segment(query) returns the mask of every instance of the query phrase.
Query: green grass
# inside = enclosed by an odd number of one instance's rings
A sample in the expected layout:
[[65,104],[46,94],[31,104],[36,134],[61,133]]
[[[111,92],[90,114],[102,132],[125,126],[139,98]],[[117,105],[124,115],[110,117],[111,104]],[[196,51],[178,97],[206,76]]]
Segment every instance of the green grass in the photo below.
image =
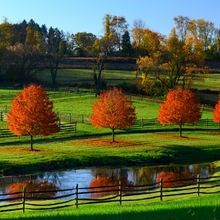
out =
[[[52,140],[56,139],[60,142],[37,144],[35,145],[39,152],[28,152],[12,151],[16,148],[29,148],[28,144],[19,146],[12,145],[16,142],[25,142],[29,141],[29,137],[9,137],[1,135],[0,140],[0,144],[11,144],[9,152],[1,152],[0,157],[0,166],[6,173],[12,170],[20,171],[20,167],[24,167],[24,171],[30,172],[37,168],[42,169],[46,168],[51,169],[81,166],[104,165],[129,165],[145,163],[164,163],[188,161],[198,162],[203,161],[208,161],[219,160],[219,136],[195,131],[188,132],[184,131],[182,135],[201,137],[201,140],[168,139],[150,138],[153,134],[128,135],[124,135],[120,138],[127,140],[140,141],[145,143],[138,147],[122,147],[112,150],[111,146],[103,147],[98,147],[94,152],[94,146],[90,146],[76,145],[76,147],[71,147],[70,141],[62,142],[62,138],[72,138],[78,136],[83,136],[104,134],[108,134],[112,131],[109,129],[104,129],[100,130],[90,125],[86,124],[78,123],[76,132],[62,132],[46,137],[34,137],[34,140]],[[48,91],[49,96],[54,103],[55,111],[81,115],[82,114],[89,115],[92,111],[91,105],[97,100],[94,95],[87,93],[79,94],[62,91],[56,92],[52,91]],[[147,100],[139,100],[133,99],[134,106],[136,107],[137,118],[151,119],[157,117],[160,103],[151,102]],[[156,131],[177,128],[177,126],[167,126],[163,127],[157,123],[152,123],[147,125],[142,128],[141,124],[132,127],[124,131],[123,133]],[[9,104],[18,90],[0,89],[0,95],[2,98],[0,104],[2,108]],[[202,128],[202,129],[213,128],[217,129],[219,126],[212,126],[208,127],[199,124],[198,126],[187,125],[183,128],[189,128],[193,129]],[[212,111],[203,111],[203,118],[207,118],[212,119]],[[0,128],[6,128],[5,122],[0,122]],[[198,154],[198,158],[193,158]],[[2,151],[5,147],[1,147]],[[48,162],[49,166],[45,166]],[[178,135],[177,131],[175,134]]]
[[201,80],[195,81],[193,86],[194,88],[206,90],[206,89],[216,91],[220,91],[220,73],[216,73],[215,72],[211,73],[204,75],[204,80]]
[[[193,163],[208,162],[220,160],[220,138],[219,133],[203,132],[185,132],[183,134],[186,138],[177,138],[176,133],[134,134],[116,136],[117,145],[111,144],[110,138],[101,138],[82,140],[63,141],[47,143],[34,144],[34,149],[38,151],[31,152],[29,144],[5,146],[1,146],[0,161],[0,168],[4,174],[17,173],[29,173],[37,171],[61,169],[77,167],[98,166],[103,166],[107,165],[114,166],[127,166],[147,164],[159,164],[180,163],[178,164]],[[109,139],[108,144],[105,144],[98,142],[103,139]]]
[[217,196],[212,196],[197,198],[186,199],[186,198],[181,201],[158,202],[150,203],[143,202],[137,203],[125,203],[120,206],[115,204],[97,205],[89,205],[80,207],[77,209],[73,207],[67,208],[62,210],[34,211],[27,211],[24,215],[20,211],[8,213],[1,213],[0,218],[3,219],[66,219],[73,219],[82,220],[87,219],[92,220],[103,219],[108,220],[112,219],[119,220],[147,219],[162,220],[160,219],[169,220],[173,219],[178,220],[199,220],[203,219],[208,220],[218,220],[220,215],[220,195],[215,195]]
[[[93,71],[89,69],[61,69],[59,70],[58,71],[57,78],[57,82],[61,84],[67,84],[78,85],[79,87],[84,84],[85,85],[87,85],[94,84],[93,79]],[[126,84],[130,86],[134,84],[135,74],[133,73],[134,71],[112,70],[104,70],[102,76],[103,78],[109,86]],[[194,82],[193,88],[196,88],[204,90],[208,89],[211,90],[219,90],[220,80],[220,73],[210,72],[209,74],[205,74],[204,76],[204,80],[198,80]],[[38,78],[44,81],[51,83],[51,77],[49,71],[43,71],[39,73],[38,74]]]
[[[87,93],[83,93],[79,94],[74,92],[73,93],[62,91],[52,92],[54,91],[47,91],[51,101],[53,101],[54,105],[54,111],[57,112],[77,114],[82,115],[82,114],[86,115],[90,115],[92,112],[92,104],[94,104],[97,99],[94,94]],[[136,109],[137,118],[142,118],[146,119],[157,118],[158,114],[158,111],[160,107],[160,103],[153,102],[146,99],[138,100],[133,96],[132,100],[134,105]],[[6,110],[10,110],[10,104],[13,100],[16,95],[20,90],[6,89],[0,89],[0,98],[1,96],[0,105],[0,111]],[[212,112],[203,110],[203,118],[212,118]]]
[[[57,82],[60,84],[69,84],[81,86],[82,85],[90,85],[90,84],[94,85],[93,74],[93,70],[91,69],[59,69],[58,71],[57,78]],[[102,75],[103,80],[107,81],[107,85],[117,85],[126,83],[131,84],[133,84],[135,77],[135,73],[134,75],[132,71],[114,70],[103,70]],[[51,78],[50,72],[48,71],[43,71],[38,73],[37,77],[41,80],[45,82],[52,83]]]
[[[80,94],[72,92],[73,93],[62,91],[48,91],[49,97],[53,101],[54,105],[54,111],[61,113],[69,114],[69,113],[77,115],[80,117],[83,115],[88,118],[88,117],[92,112],[92,105],[97,99],[94,95],[87,92]],[[69,137],[91,135],[104,134],[111,133],[110,129],[105,129],[99,130],[90,125],[86,124],[78,123],[77,126],[77,132],[61,132],[57,134],[44,138],[45,137],[35,137],[34,140],[49,139],[49,140]],[[160,107],[160,103],[156,102],[149,101],[148,99],[138,100],[133,97],[133,104],[136,108],[137,119],[156,119],[158,115],[158,111]],[[178,128],[174,125],[162,126],[155,120],[155,122],[151,124],[146,125],[142,127],[141,123],[130,128],[125,131],[127,132],[142,132],[150,130],[165,129]],[[10,103],[13,99],[16,94],[20,90],[6,89],[0,89],[0,95],[2,98],[0,104],[0,111],[5,109],[9,109]],[[29,137],[9,137],[1,135],[0,138],[0,143],[4,143],[19,142],[29,141]],[[186,124],[185,128],[201,128],[205,129],[210,128],[218,128],[218,125],[212,125],[207,127],[205,123],[203,125],[199,124],[197,126],[187,125]],[[202,110],[202,118],[207,120],[207,118],[212,120],[213,115],[212,111]],[[7,127],[4,122],[0,122],[0,129],[6,129]],[[71,119],[74,121],[74,117],[72,115]],[[68,114],[67,119],[69,120]]]

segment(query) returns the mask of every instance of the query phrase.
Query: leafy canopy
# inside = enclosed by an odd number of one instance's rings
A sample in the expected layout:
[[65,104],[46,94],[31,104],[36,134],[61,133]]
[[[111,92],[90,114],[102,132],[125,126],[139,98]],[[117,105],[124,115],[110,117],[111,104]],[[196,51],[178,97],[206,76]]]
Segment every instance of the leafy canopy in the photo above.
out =
[[[123,95],[122,91],[116,88],[111,89],[113,90],[109,90],[101,94],[100,96],[93,106],[93,114],[90,115],[90,119],[93,126],[100,128],[111,128],[114,133],[115,128],[116,129],[125,129],[133,125],[136,118],[135,109],[136,108],[132,106],[132,102],[129,100],[127,96]],[[114,142],[114,137],[113,140]]]
[[213,119],[215,122],[219,122],[220,124],[220,100],[219,100],[215,107],[215,109],[213,115]]
[[49,100],[48,96],[42,87],[34,85],[30,85],[30,86],[26,88],[20,93],[17,96],[12,103],[11,112],[7,116],[8,121],[7,125],[10,131],[19,136],[22,135],[30,135],[28,136],[42,135],[46,136],[55,133],[59,131],[57,123],[58,119],[56,113],[53,112],[53,103]]
[[171,124],[177,124],[181,126],[185,123],[195,123],[199,121],[201,117],[200,109],[200,105],[194,94],[189,90],[187,89],[178,88],[178,89],[169,92],[165,101],[163,105],[162,103],[159,112],[158,120],[161,124],[165,125],[166,123]]

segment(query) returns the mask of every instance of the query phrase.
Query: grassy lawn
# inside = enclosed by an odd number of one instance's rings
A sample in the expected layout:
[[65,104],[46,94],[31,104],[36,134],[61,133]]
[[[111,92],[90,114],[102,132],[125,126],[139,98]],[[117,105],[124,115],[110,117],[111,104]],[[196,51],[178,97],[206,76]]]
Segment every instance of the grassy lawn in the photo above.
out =
[[[72,113],[71,119],[72,121],[77,120],[81,122],[82,115],[89,120],[88,116],[92,113],[92,105],[97,99],[94,95],[87,92],[80,94],[72,92],[58,91],[56,92],[52,91],[48,91],[49,97],[54,103],[54,110],[55,112],[67,114],[65,117],[69,120],[69,114]],[[156,119],[158,115],[158,111],[160,107],[160,103],[156,102],[149,101],[148,99],[138,100],[132,97],[133,104],[136,108],[137,119]],[[64,131],[56,134],[45,138],[50,140],[69,137],[91,135],[106,134],[112,131],[109,129],[105,129],[99,130],[88,124],[77,123],[77,132]],[[173,125],[162,126],[156,121],[158,120],[153,120],[152,123],[144,122],[144,126],[142,128],[142,123],[141,121],[136,125],[122,132],[142,132],[151,130],[166,129],[172,129],[178,127]],[[20,90],[6,89],[0,89],[0,95],[2,98],[0,104],[0,110],[10,109],[10,103],[13,99],[16,93]],[[4,143],[19,142],[29,141],[29,137],[16,137],[18,136],[10,137],[2,135],[0,137],[0,143]],[[218,124],[212,124],[207,127],[205,123],[194,126],[190,125],[186,125],[185,128],[194,128],[192,129],[201,128],[205,129],[209,128],[211,129],[213,128],[217,129],[219,128]],[[202,118],[212,120],[213,115],[212,111],[202,110]],[[0,129],[8,129],[4,122],[0,122]],[[37,140],[46,139],[43,137],[36,137],[33,139]]]
[[125,220],[134,219],[150,219],[159,220],[163,219],[188,220],[199,220],[203,219],[210,220],[219,219],[220,213],[220,195],[213,196],[206,196],[198,198],[186,198],[181,201],[173,201],[176,199],[166,202],[134,202],[124,203],[120,206],[115,204],[87,205],[77,208],[71,207],[59,210],[37,211],[27,211],[24,215],[20,211],[8,213],[1,213],[0,218],[3,219],[67,219],[75,219],[79,220],[90,219],[88,220],[107,219]]
[[[97,99],[94,94],[86,93],[87,92],[81,94],[73,92],[73,93],[62,91],[54,92],[49,90],[48,93],[50,100],[54,102],[54,111],[56,112],[69,113],[81,115],[90,115],[92,112],[92,104],[94,104]],[[158,114],[158,111],[160,107],[160,103],[150,101],[146,99],[138,100],[134,97],[132,97],[133,104],[136,108],[137,118],[142,118],[146,119],[157,118]],[[16,95],[20,90],[6,89],[0,89],[0,95],[1,99],[0,104],[0,111],[6,110],[10,110],[10,104],[13,100]],[[202,111],[203,118],[212,118],[212,111]]]
[[36,144],[34,146],[35,151],[31,153],[29,144],[21,145],[1,146],[0,157],[0,167],[3,173],[7,174],[14,173],[28,173],[36,171],[52,170],[77,167],[96,166],[103,166],[107,165],[114,166],[127,166],[147,164],[159,164],[180,163],[178,164],[193,163],[208,162],[220,160],[220,133],[208,132],[188,132],[186,131],[182,134],[186,137],[179,138],[176,133],[163,133],[133,134],[120,135],[116,136],[116,143],[112,144],[110,138],[97,138],[56,142]]

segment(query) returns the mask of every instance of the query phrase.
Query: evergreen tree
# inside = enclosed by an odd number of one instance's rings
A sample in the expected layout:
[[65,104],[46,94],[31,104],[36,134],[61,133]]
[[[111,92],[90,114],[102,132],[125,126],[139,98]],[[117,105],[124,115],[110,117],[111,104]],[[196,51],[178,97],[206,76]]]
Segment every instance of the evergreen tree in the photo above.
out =
[[132,53],[132,48],[130,40],[130,36],[128,31],[125,31],[122,37],[122,55],[125,56],[130,56]]

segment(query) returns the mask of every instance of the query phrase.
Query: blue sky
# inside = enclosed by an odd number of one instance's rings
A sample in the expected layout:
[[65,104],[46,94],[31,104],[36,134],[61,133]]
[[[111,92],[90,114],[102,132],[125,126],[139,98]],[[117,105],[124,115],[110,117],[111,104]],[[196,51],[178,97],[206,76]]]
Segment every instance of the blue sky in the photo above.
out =
[[133,20],[140,19],[144,21],[147,27],[153,30],[167,35],[174,26],[173,17],[180,15],[187,16],[195,19],[202,18],[206,20],[214,22],[216,27],[220,29],[220,0],[107,0],[102,0],[1,0],[0,11],[1,20],[2,22],[5,16],[9,22],[16,23],[20,22],[25,18],[28,22],[32,17],[38,24],[46,24],[47,27],[57,27],[65,32],[75,33],[84,31],[93,33],[99,36],[103,34],[104,30],[102,23],[103,17],[107,14],[120,16],[124,16],[132,29]]

